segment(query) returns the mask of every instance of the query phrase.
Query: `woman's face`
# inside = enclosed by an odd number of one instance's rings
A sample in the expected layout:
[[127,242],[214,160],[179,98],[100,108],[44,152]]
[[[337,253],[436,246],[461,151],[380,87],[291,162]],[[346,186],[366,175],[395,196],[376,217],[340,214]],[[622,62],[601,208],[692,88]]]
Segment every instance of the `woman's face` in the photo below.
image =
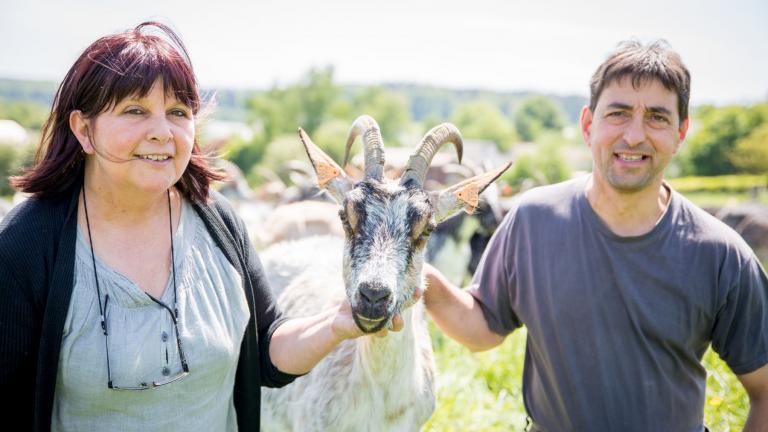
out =
[[118,102],[112,109],[100,114],[88,121],[90,144],[95,147],[95,151],[89,146],[84,146],[92,165],[95,184],[100,184],[105,181],[125,191],[150,193],[164,191],[176,183],[186,169],[190,159],[195,133],[194,117],[191,109],[171,94],[165,94],[162,79],[158,79],[145,97],[130,96]]

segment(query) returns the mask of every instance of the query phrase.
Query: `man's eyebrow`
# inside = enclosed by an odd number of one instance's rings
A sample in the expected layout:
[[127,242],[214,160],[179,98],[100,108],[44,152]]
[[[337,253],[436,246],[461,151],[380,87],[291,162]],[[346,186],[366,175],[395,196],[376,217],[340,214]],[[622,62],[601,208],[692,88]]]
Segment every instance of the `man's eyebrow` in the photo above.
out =
[[655,106],[651,107],[648,107],[646,111],[646,112],[655,114],[659,114],[672,115],[672,112],[668,109],[662,106]]
[[[647,113],[661,114],[670,115],[673,113],[668,108],[661,106],[654,106],[646,108]],[[611,109],[626,110],[631,111],[635,108],[631,105],[619,102],[613,102],[607,105],[607,109]]]
[[611,109],[628,110],[633,110],[633,107],[630,105],[618,102],[611,102],[607,107],[607,109]]

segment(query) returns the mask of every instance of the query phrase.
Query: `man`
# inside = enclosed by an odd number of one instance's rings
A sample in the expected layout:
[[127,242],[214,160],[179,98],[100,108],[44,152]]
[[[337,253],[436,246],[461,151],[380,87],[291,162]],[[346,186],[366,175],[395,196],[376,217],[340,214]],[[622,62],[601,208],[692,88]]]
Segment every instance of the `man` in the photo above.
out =
[[591,103],[581,111],[581,131],[592,154],[594,167],[591,175],[526,192],[496,232],[467,291],[456,288],[432,267],[426,269],[428,288],[423,297],[428,311],[442,331],[473,350],[487,350],[500,344],[508,333],[525,324],[528,332],[523,379],[524,402],[534,431],[702,431],[706,372],[700,361],[710,343],[736,374],[750,396],[751,408],[745,431],[768,430],[768,278],[751,250],[736,233],[676,193],[663,179],[663,172],[687,133],[690,75],[680,58],[664,41],[651,43],[625,42],[599,67],[591,80]]

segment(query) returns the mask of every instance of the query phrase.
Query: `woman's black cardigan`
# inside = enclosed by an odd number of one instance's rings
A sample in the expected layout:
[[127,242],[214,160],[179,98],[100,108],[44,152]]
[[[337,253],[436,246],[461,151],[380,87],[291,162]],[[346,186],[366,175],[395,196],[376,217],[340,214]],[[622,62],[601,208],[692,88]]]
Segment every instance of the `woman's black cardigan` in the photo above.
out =
[[[49,431],[50,427],[63,328],[73,288],[78,199],[83,180],[81,176],[57,199],[29,199],[15,208],[0,224],[0,390],[3,394],[0,411],[6,425],[17,425],[18,430]],[[290,383],[296,376],[280,372],[272,363],[268,354],[269,342],[274,331],[283,319],[271,293],[264,273],[255,251],[249,242],[244,224],[220,193],[212,192],[210,202],[193,204],[215,242],[241,276],[251,316],[242,342],[234,386],[234,399],[239,431],[255,431],[259,429],[260,413],[260,386],[279,387]]]

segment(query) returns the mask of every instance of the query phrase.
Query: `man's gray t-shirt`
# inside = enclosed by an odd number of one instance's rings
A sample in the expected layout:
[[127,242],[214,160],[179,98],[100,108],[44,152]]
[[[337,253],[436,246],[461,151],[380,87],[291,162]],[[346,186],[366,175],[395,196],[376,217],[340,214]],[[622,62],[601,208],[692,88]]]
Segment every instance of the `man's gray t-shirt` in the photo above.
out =
[[479,302],[491,330],[504,335],[525,324],[528,332],[523,379],[524,404],[531,418],[547,431],[702,431],[706,372],[700,361],[710,343],[736,375],[750,372],[768,362],[768,278],[750,248],[735,232],[673,191],[667,212],[650,232],[633,238],[616,236],[592,209],[585,195],[587,176],[559,184],[540,188],[525,193],[505,219],[489,245],[469,289]]

